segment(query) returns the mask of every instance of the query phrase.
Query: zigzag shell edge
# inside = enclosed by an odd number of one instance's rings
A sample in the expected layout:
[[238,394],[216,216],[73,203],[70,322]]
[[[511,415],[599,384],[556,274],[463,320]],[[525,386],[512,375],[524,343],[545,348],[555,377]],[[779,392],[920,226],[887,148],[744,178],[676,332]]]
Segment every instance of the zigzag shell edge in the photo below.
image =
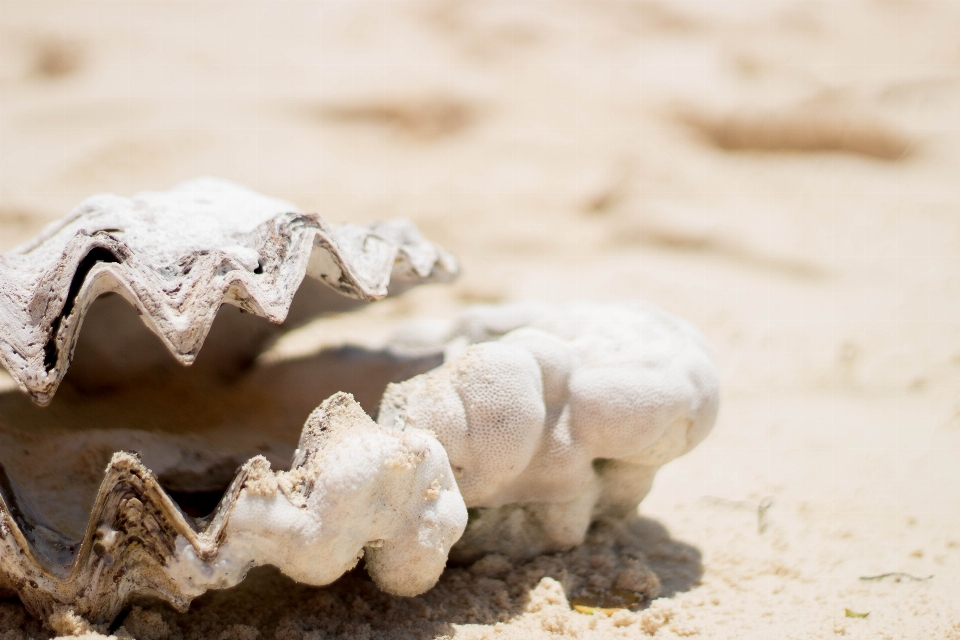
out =
[[[145,250],[123,240],[124,230],[100,229],[94,224],[115,201],[96,196],[62,221],[47,228],[36,241],[0,258],[0,362],[22,389],[41,405],[48,404],[66,373],[86,314],[96,297],[110,292],[120,293],[138,312],[147,326],[158,335],[168,350],[183,364],[191,364],[201,348],[221,304],[228,303],[278,324],[284,320],[304,275],[312,276],[346,297],[370,301],[384,297],[392,279],[408,284],[452,280],[459,270],[453,256],[424,239],[410,222],[396,221],[366,226],[346,225],[333,228],[316,215],[282,211],[247,231],[238,221],[235,236],[247,244],[238,246],[202,246],[179,256],[176,262],[158,263],[155,247]],[[208,180],[185,184],[165,194],[147,194],[143,198],[168,196],[188,188],[209,198],[259,198],[280,211],[290,207],[228,183]],[[76,229],[58,252],[50,246],[72,229]],[[170,230],[163,228],[154,244],[162,244]],[[37,264],[44,254],[57,256],[45,264]],[[131,224],[141,223],[131,215]]]
[[[369,419],[351,395],[340,392],[327,399],[309,418],[302,431],[300,453],[287,476],[293,479],[284,486],[284,473],[274,474],[266,460],[258,455],[241,466],[212,515],[197,520],[185,515],[135,453],[116,452],[106,469],[82,541],[64,539],[32,511],[0,464],[0,584],[14,590],[32,615],[44,619],[66,607],[95,623],[111,622],[132,598],[156,597],[183,611],[205,589],[231,587],[256,565],[273,563],[299,581],[327,585],[356,563],[366,550],[368,571],[381,588],[400,595],[417,595],[436,582],[446,563],[447,554],[466,526],[467,513],[442,446],[431,436],[417,430],[384,429]],[[321,524],[326,518],[339,524],[326,533],[321,527],[312,533],[313,556],[306,545],[293,545],[297,552],[286,563],[271,561],[269,556],[244,557],[243,544],[269,548],[271,536],[250,525],[249,511],[264,500],[282,503],[280,513],[256,524],[282,536],[286,525],[297,536],[302,527],[282,517],[284,508]],[[380,516],[359,515],[361,526],[341,526],[340,502],[353,509],[353,491],[364,495],[374,486],[377,497],[370,506],[383,512]],[[358,451],[372,462],[365,480],[354,476],[348,484],[337,484],[337,464]],[[395,581],[396,575],[412,576],[412,587]],[[316,569],[317,552],[330,566]],[[333,549],[347,550],[344,562]],[[307,579],[297,573],[307,565]]]

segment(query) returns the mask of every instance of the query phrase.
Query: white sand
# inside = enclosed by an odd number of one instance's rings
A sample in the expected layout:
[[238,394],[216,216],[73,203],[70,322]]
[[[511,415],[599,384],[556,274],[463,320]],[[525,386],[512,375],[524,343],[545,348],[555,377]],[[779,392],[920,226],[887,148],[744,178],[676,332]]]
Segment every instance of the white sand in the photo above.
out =
[[[363,329],[411,315],[444,314],[477,300],[641,297],[698,323],[715,349],[725,391],[718,424],[704,445],[660,471],[635,538],[669,595],[642,612],[592,618],[570,610],[563,586],[611,573],[627,556],[600,543],[595,553],[543,559],[502,573],[453,569],[435,591],[411,602],[378,597],[361,573],[328,590],[301,588],[267,571],[236,592],[210,595],[177,619],[161,607],[133,613],[123,628],[141,638],[418,638],[659,637],[752,638],[960,638],[960,39],[960,3],[952,1],[556,2],[92,3],[4,2],[0,10],[0,251],[9,249],[92,193],[162,188],[203,173],[235,180],[343,222],[405,215],[462,259],[466,274],[456,286],[415,292],[332,332]],[[14,604],[0,604],[0,639],[41,631]],[[859,580],[893,571],[932,579]],[[759,532],[757,504],[772,499]]]

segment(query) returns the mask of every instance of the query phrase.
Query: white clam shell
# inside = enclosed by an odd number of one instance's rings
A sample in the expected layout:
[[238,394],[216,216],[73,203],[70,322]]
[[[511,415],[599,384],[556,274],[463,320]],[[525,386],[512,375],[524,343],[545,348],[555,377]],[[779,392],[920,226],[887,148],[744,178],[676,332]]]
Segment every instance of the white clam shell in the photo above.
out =
[[[181,364],[191,364],[201,348],[216,373],[236,373],[270,338],[264,319],[287,326],[424,282],[450,280],[458,272],[455,260],[405,222],[332,227],[288,204],[222,181],[203,179],[160,193],[93,197],[34,241],[0,258],[0,361],[36,404],[48,404],[78,349],[74,379],[94,387],[108,369],[127,382],[103,394],[76,388],[48,409],[0,394],[0,590],[13,589],[33,614],[46,617],[68,608],[93,621],[110,622],[133,597],[159,597],[182,609],[206,590],[233,586],[253,567],[270,564],[302,583],[328,585],[365,557],[367,570],[383,590],[413,596],[434,585],[450,556],[462,562],[492,552],[520,559],[580,544],[593,520],[630,515],[649,490],[658,467],[696,446],[714,426],[719,399],[717,374],[700,333],[684,321],[640,302],[511,305],[470,307],[455,320],[409,323],[383,351],[345,350],[286,365],[268,364],[234,375],[196,376],[156,368],[170,352]],[[180,493],[218,493],[234,477],[209,516],[192,518],[174,500]],[[337,391],[312,413],[301,433],[289,472],[270,469],[288,461],[299,420],[329,387]],[[342,385],[352,386],[369,410],[380,404],[376,424]],[[130,304],[159,339],[135,330]],[[113,454],[101,480],[105,454]]]
[[[68,369],[84,317],[97,297],[112,292],[124,297],[180,363],[193,363],[223,302],[277,324],[286,320],[296,293],[306,274],[347,298],[370,302],[415,283],[454,278],[458,265],[448,253],[423,239],[411,223],[398,221],[369,225],[330,226],[314,214],[303,214],[293,205],[221,180],[199,178],[166,192],[147,192],[128,199],[112,195],[94,196],[77,207],[68,217],[46,228],[37,239],[0,257],[0,363],[38,404],[48,404]],[[219,361],[251,359],[269,336],[261,323],[226,317],[230,326],[217,346]],[[117,352],[112,324],[102,314],[91,333],[94,348]],[[343,305],[319,294],[294,311],[298,322],[323,311],[343,309]],[[149,348],[123,343],[122,354],[143,360]]]
[[0,464],[0,582],[14,589],[31,612],[44,618],[64,605],[93,621],[111,621],[131,597],[158,596],[184,611],[192,599],[209,589],[233,586],[253,567],[270,563],[297,580],[317,585],[330,584],[365,556],[367,570],[383,590],[400,595],[416,595],[430,588],[442,573],[450,548],[465,529],[467,513],[442,446],[429,434],[419,430],[382,428],[371,420],[349,394],[337,393],[312,414],[304,427],[295,461],[289,472],[274,472],[263,457],[252,458],[241,469],[211,517],[197,521],[184,515],[134,453],[115,453],[107,469],[83,539],[76,543],[57,534],[20,499],[19,492]]

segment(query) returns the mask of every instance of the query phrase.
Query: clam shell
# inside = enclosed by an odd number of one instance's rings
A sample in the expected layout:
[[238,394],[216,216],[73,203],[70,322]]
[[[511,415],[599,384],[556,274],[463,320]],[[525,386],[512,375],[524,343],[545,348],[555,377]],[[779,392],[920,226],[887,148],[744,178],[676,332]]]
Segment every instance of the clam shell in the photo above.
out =
[[92,622],[111,622],[131,598],[157,597],[184,611],[192,599],[211,588],[226,588],[239,582],[254,565],[271,564],[300,581],[320,585],[332,582],[365,555],[367,570],[383,590],[400,595],[416,595],[430,588],[441,575],[450,549],[466,527],[467,513],[442,446],[426,431],[383,428],[372,421],[349,394],[339,393],[326,400],[308,419],[290,472],[273,472],[265,458],[255,457],[242,466],[212,515],[198,520],[184,514],[135,453],[115,453],[107,468],[83,538],[77,542],[61,535],[32,510],[0,464],[0,579],[15,591],[32,614],[44,619],[67,607]]
[[[321,313],[349,308],[343,301],[373,301],[418,283],[449,280],[457,275],[457,263],[450,254],[424,239],[412,224],[403,220],[367,225],[328,225],[318,215],[301,213],[294,205],[225,181],[207,178],[184,183],[169,191],[143,193],[130,198],[102,194],[86,200],[66,218],[47,227],[35,240],[0,257],[0,363],[37,404],[48,405],[69,367],[84,319],[97,297],[114,292],[131,304],[169,353],[181,364],[193,364],[224,302],[247,314],[224,312],[222,335],[209,358],[222,369],[247,364],[274,333],[261,318],[275,324],[302,322]],[[141,334],[124,341],[112,318],[127,311],[125,304],[115,298],[104,302],[91,332],[89,348],[109,357],[132,360],[115,377],[128,377],[133,369],[149,369],[159,362],[155,341]],[[309,294],[287,315],[306,274],[326,287],[306,287]],[[103,375],[99,367],[92,367],[79,377]]]
[[[330,584],[364,557],[367,570],[382,590],[401,595],[421,594],[436,582],[449,557],[466,562],[492,552],[518,560],[579,545],[593,521],[634,515],[660,466],[695,447],[713,427],[720,399],[717,373],[700,333],[688,323],[641,302],[500,305],[468,308],[454,321],[408,323],[382,351],[344,348],[287,363],[265,362],[243,370],[272,334],[263,319],[285,328],[321,313],[341,311],[421,282],[449,280],[456,274],[456,261],[404,222],[333,227],[284,203],[220,181],[199,180],[165,193],[93,197],[67,218],[0,261],[0,353],[4,365],[38,405],[48,403],[76,352],[78,368],[55,405],[41,409],[17,394],[0,394],[0,590],[13,589],[33,614],[51,620],[68,609],[94,622],[110,622],[131,599],[156,596],[183,610],[203,591],[234,586],[254,566],[273,565],[301,583]],[[207,339],[200,371],[162,368],[168,351],[182,364],[191,364]],[[129,333],[132,304],[162,345],[144,331]],[[321,392],[332,393],[310,416],[293,451],[296,429]],[[220,500],[215,508],[190,510],[199,493]],[[125,382],[100,394],[94,390],[112,377]],[[223,301],[245,313],[218,311]],[[77,342],[84,317],[92,324]]]
[[[335,393],[308,420],[291,470],[274,472],[261,450],[285,469],[289,460],[287,423],[300,420],[316,403],[314,386],[329,389],[333,380],[304,382],[298,371],[249,376],[244,369],[276,334],[324,313],[344,311],[425,282],[452,280],[458,272],[454,257],[423,238],[412,224],[403,220],[364,225],[332,225],[287,203],[221,180],[199,179],[163,192],[90,198],[31,242],[0,257],[0,362],[36,405],[48,405],[76,355],[78,367],[70,372],[72,393],[45,410],[6,392],[0,398],[0,504],[0,591],[14,590],[33,614],[44,619],[67,608],[94,622],[110,622],[131,598],[158,597],[181,609],[204,590],[234,585],[253,565],[273,564],[300,580],[325,585],[353,566],[366,551],[368,570],[386,591],[412,595],[429,588],[441,573],[450,547],[466,526],[466,512],[441,445],[426,432],[384,429],[372,421],[350,394]],[[169,491],[223,493],[213,514],[196,518],[185,513]],[[370,365],[379,365],[381,377],[410,363],[367,359],[363,378],[382,389]],[[169,364],[193,364],[205,343],[204,358],[188,373]],[[155,475],[136,452],[118,451],[126,446],[144,453]],[[103,453],[113,454],[103,474]],[[286,389],[271,401],[263,396]]]

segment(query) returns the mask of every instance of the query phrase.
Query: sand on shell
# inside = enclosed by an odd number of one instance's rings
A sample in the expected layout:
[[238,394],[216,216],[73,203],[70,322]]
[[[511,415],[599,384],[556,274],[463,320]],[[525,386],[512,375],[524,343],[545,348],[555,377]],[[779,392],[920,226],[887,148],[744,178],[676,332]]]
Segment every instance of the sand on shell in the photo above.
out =
[[[477,301],[643,298],[696,322],[713,346],[722,377],[723,401],[715,432],[694,452],[662,469],[638,519],[616,545],[602,527],[584,549],[508,567],[496,561],[448,570],[437,589],[415,600],[380,595],[361,571],[324,590],[301,586],[265,569],[232,591],[206,594],[184,615],[149,602],[131,610],[117,629],[88,629],[65,613],[56,625],[64,632],[155,638],[673,638],[960,638],[960,88],[960,5],[954,2],[888,0],[731,2],[588,0],[580,2],[130,3],[6,2],[0,14],[0,251],[11,249],[90,194],[164,188],[197,175],[219,175],[289,200],[334,222],[405,216],[463,260],[465,275],[454,287],[432,287],[371,307],[354,318],[321,321],[278,345],[271,358],[291,357],[342,342],[376,343],[392,322],[419,315],[446,315]],[[579,588],[612,582],[628,560],[641,562],[660,577],[661,598],[613,615],[585,615],[570,608]],[[13,601],[0,603],[0,639],[51,637]]]

